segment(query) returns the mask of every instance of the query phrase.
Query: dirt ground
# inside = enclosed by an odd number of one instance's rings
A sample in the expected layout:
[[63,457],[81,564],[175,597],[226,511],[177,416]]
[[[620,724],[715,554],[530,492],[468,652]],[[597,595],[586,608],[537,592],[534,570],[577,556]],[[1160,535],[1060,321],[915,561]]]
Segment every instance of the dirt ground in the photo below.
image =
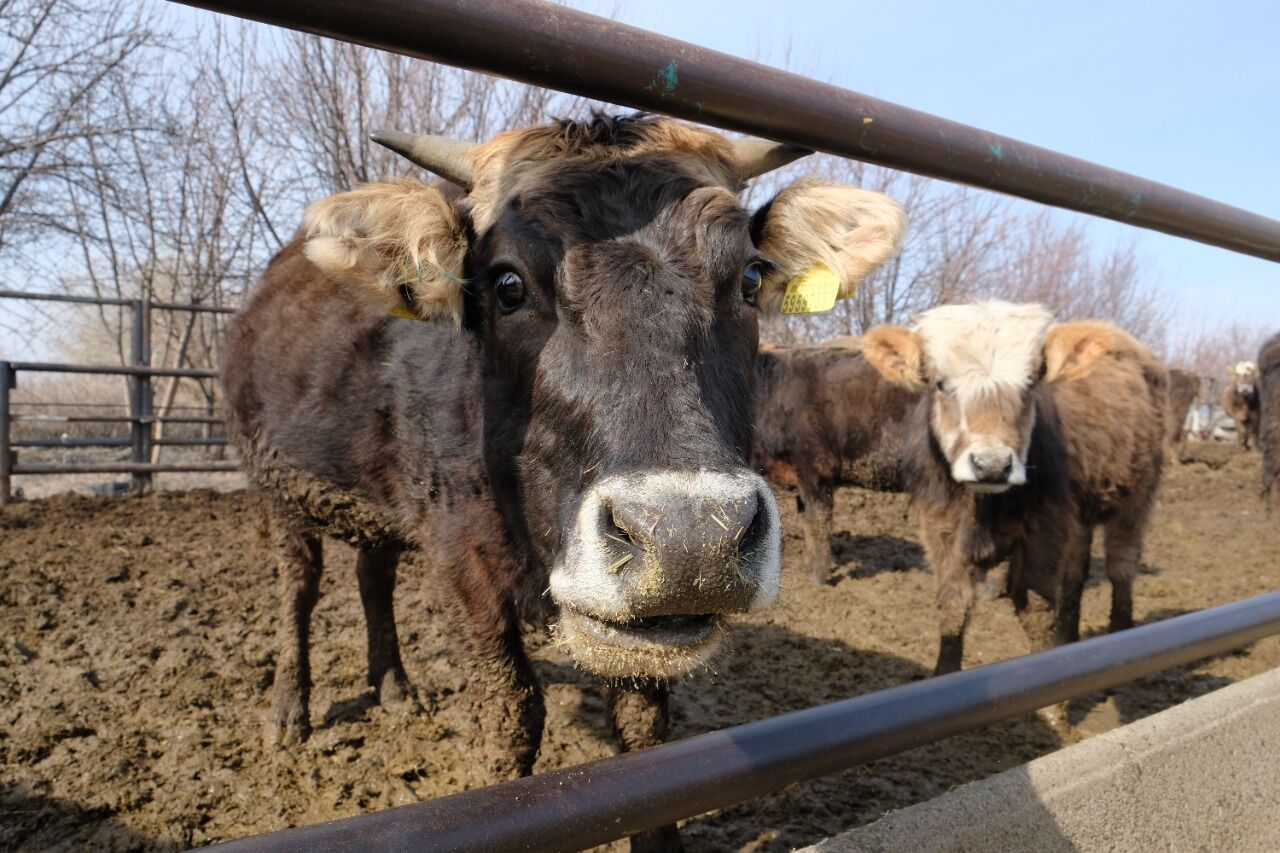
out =
[[[364,634],[350,550],[332,543],[312,640],[314,738],[290,753],[268,748],[263,737],[273,671],[275,604],[271,564],[255,551],[253,508],[243,494],[193,490],[111,501],[71,494],[13,504],[0,517],[0,849],[169,850],[407,803],[483,784],[468,758],[478,736],[471,719],[465,663],[453,660],[428,573],[412,565],[403,568],[397,602],[406,667],[432,712],[404,718],[375,707],[364,685]],[[845,490],[838,495],[834,546],[841,564],[835,585],[819,589],[790,568],[801,553],[789,496],[781,495],[787,529],[783,605],[739,624],[714,671],[689,678],[674,689],[674,736],[678,738],[925,677],[937,649],[932,587],[903,496]],[[1052,726],[1042,714],[1025,717],[692,820],[683,831],[691,850],[784,851],[1055,750],[1060,746],[1280,665],[1280,638],[1269,638],[1243,651],[1149,678],[1070,705],[1068,727]],[[1227,446],[1201,446],[1195,462],[1168,471],[1136,591],[1136,618],[1151,621],[1273,590],[1280,584],[1280,532],[1257,500],[1258,457]],[[539,772],[610,754],[600,684],[576,670],[561,653],[535,637],[537,667],[546,687],[548,716]],[[965,666],[1023,654],[1029,650],[1006,599],[978,602]],[[1106,620],[1110,589],[1095,577],[1083,607],[1086,634],[1099,632]]]

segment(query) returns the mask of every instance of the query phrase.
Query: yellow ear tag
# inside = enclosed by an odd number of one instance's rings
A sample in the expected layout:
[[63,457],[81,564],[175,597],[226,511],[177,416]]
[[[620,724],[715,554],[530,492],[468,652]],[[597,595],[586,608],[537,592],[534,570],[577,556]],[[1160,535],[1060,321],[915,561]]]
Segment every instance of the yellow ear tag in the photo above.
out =
[[830,268],[819,263],[793,278],[788,282],[781,304],[781,314],[817,313],[832,310],[840,288],[840,279]]
[[420,318],[414,313],[402,305],[398,305],[389,310],[389,316],[399,318],[414,320],[419,320]]

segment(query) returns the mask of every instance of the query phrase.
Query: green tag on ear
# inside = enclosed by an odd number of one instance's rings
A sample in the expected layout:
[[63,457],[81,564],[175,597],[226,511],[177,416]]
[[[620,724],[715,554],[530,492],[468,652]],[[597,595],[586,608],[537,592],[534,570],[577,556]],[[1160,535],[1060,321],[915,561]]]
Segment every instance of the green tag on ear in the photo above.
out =
[[831,269],[819,263],[788,281],[781,305],[781,313],[786,314],[817,313],[832,310],[840,289],[840,279]]
[[389,316],[399,318],[414,320],[420,320],[421,318],[402,305],[398,305],[389,310]]

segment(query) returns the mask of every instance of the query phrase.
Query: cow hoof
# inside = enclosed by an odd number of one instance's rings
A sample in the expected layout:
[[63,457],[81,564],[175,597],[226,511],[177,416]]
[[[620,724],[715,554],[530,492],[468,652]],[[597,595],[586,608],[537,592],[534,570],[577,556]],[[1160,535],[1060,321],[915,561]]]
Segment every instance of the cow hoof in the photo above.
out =
[[389,670],[384,676],[377,690],[377,695],[380,706],[386,710],[399,714],[409,715],[420,712],[422,708],[417,699],[414,691],[406,676],[402,672],[398,673]]
[[532,769],[536,755],[527,760],[509,755],[491,757],[488,763],[488,776],[493,784],[514,780],[532,775]]
[[268,727],[265,739],[268,746],[282,749],[298,745],[308,740],[311,734],[311,726],[308,720],[294,718],[284,720],[278,719]]
[[815,585],[822,586],[832,585],[833,581],[833,573],[829,567],[823,567],[820,569],[815,569],[810,572],[811,579]]
[[684,847],[676,826],[668,825],[629,837],[631,853],[682,853]]

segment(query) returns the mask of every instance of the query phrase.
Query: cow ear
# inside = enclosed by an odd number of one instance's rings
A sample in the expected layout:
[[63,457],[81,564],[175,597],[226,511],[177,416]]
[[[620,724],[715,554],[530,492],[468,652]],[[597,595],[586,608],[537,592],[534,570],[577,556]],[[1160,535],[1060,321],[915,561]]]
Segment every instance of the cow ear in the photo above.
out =
[[862,338],[862,350],[865,358],[877,371],[889,381],[915,391],[922,391],[925,386],[922,365],[922,348],[918,335],[905,327],[888,325],[871,328]]
[[1043,348],[1045,364],[1045,381],[1050,382],[1062,380],[1071,381],[1087,375],[1101,358],[1114,349],[1114,329],[1107,324],[1096,322],[1077,322],[1054,325],[1047,333]]
[[466,231],[459,212],[438,188],[411,179],[370,184],[313,203],[305,213],[306,256],[327,275],[352,287],[388,312],[424,320],[451,319],[457,324],[462,318],[463,266],[467,246]]
[[838,299],[851,296],[859,283],[899,249],[906,229],[906,216],[897,202],[882,194],[854,187],[824,183],[803,178],[788,186],[755,215],[753,226],[753,237],[758,250],[774,266],[763,283],[758,305],[767,310],[777,309],[787,282],[820,263],[833,271],[840,280]]

